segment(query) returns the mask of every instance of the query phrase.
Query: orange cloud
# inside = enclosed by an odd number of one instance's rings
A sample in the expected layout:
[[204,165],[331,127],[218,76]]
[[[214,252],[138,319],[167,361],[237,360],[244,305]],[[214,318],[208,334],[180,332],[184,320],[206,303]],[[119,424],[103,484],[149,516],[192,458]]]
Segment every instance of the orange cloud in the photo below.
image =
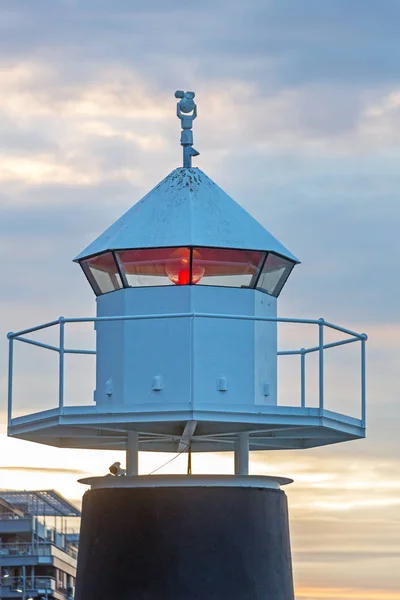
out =
[[352,588],[301,588],[296,590],[296,600],[400,600],[400,592],[384,590],[359,590]]

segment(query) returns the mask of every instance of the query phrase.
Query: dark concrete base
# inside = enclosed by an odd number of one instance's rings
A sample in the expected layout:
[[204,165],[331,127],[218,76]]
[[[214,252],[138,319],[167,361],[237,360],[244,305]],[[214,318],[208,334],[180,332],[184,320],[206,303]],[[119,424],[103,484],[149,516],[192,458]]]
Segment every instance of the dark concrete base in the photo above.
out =
[[282,490],[234,487],[150,487],[146,488],[125,488],[95,489],[86,493],[84,498],[75,600],[294,600],[286,496]]

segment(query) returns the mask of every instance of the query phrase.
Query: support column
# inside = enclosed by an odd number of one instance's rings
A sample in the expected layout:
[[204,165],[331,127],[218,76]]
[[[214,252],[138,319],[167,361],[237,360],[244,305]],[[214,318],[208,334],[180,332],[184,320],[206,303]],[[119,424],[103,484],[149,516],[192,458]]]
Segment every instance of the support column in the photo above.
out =
[[243,432],[238,435],[238,439],[236,443],[235,452],[235,475],[248,475],[249,471],[249,433]]
[[24,564],[22,567],[22,600],[26,600],[27,595],[26,592],[26,567]]
[[138,469],[139,447],[139,435],[136,431],[128,432],[127,442],[126,459],[126,474],[129,476],[138,475]]

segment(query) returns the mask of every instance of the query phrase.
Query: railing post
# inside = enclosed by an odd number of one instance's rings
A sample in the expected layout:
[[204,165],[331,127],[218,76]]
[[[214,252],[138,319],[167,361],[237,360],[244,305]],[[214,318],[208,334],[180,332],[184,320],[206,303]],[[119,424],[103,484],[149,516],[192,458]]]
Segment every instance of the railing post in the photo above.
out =
[[319,321],[319,406],[320,410],[324,410],[324,326],[325,322],[322,317]]
[[59,410],[61,415],[63,413],[64,405],[64,373],[65,343],[65,321],[64,317],[60,317],[59,320]]
[[366,423],[366,347],[367,335],[363,334],[361,341],[361,417],[362,425],[365,429]]
[[126,462],[126,474],[129,476],[138,476],[139,449],[139,436],[138,432],[134,431],[129,431],[127,437]]
[[26,600],[26,567],[24,564],[22,567],[22,600]]
[[305,409],[306,403],[306,394],[305,373],[305,363],[306,353],[304,348],[301,348],[300,353],[301,351],[301,407]]
[[249,432],[243,432],[238,434],[238,438],[235,445],[235,475],[248,475],[249,471]]
[[13,334],[11,331],[8,335],[9,343],[9,352],[8,375],[8,426],[11,427],[12,413],[12,407],[13,385],[13,348],[14,340],[12,336]]

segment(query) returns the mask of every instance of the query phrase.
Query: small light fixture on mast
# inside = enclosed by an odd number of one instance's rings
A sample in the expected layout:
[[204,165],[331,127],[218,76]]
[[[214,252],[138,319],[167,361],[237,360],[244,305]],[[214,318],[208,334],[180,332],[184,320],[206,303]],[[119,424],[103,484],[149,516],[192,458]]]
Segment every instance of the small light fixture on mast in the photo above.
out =
[[178,90],[174,93],[176,98],[180,99],[177,104],[177,116],[181,121],[182,132],[181,133],[181,144],[183,148],[183,168],[192,168],[192,156],[199,156],[199,152],[193,148],[193,134],[192,129],[194,120],[197,116],[197,106],[194,100],[195,93],[190,91],[185,92],[181,90]]

